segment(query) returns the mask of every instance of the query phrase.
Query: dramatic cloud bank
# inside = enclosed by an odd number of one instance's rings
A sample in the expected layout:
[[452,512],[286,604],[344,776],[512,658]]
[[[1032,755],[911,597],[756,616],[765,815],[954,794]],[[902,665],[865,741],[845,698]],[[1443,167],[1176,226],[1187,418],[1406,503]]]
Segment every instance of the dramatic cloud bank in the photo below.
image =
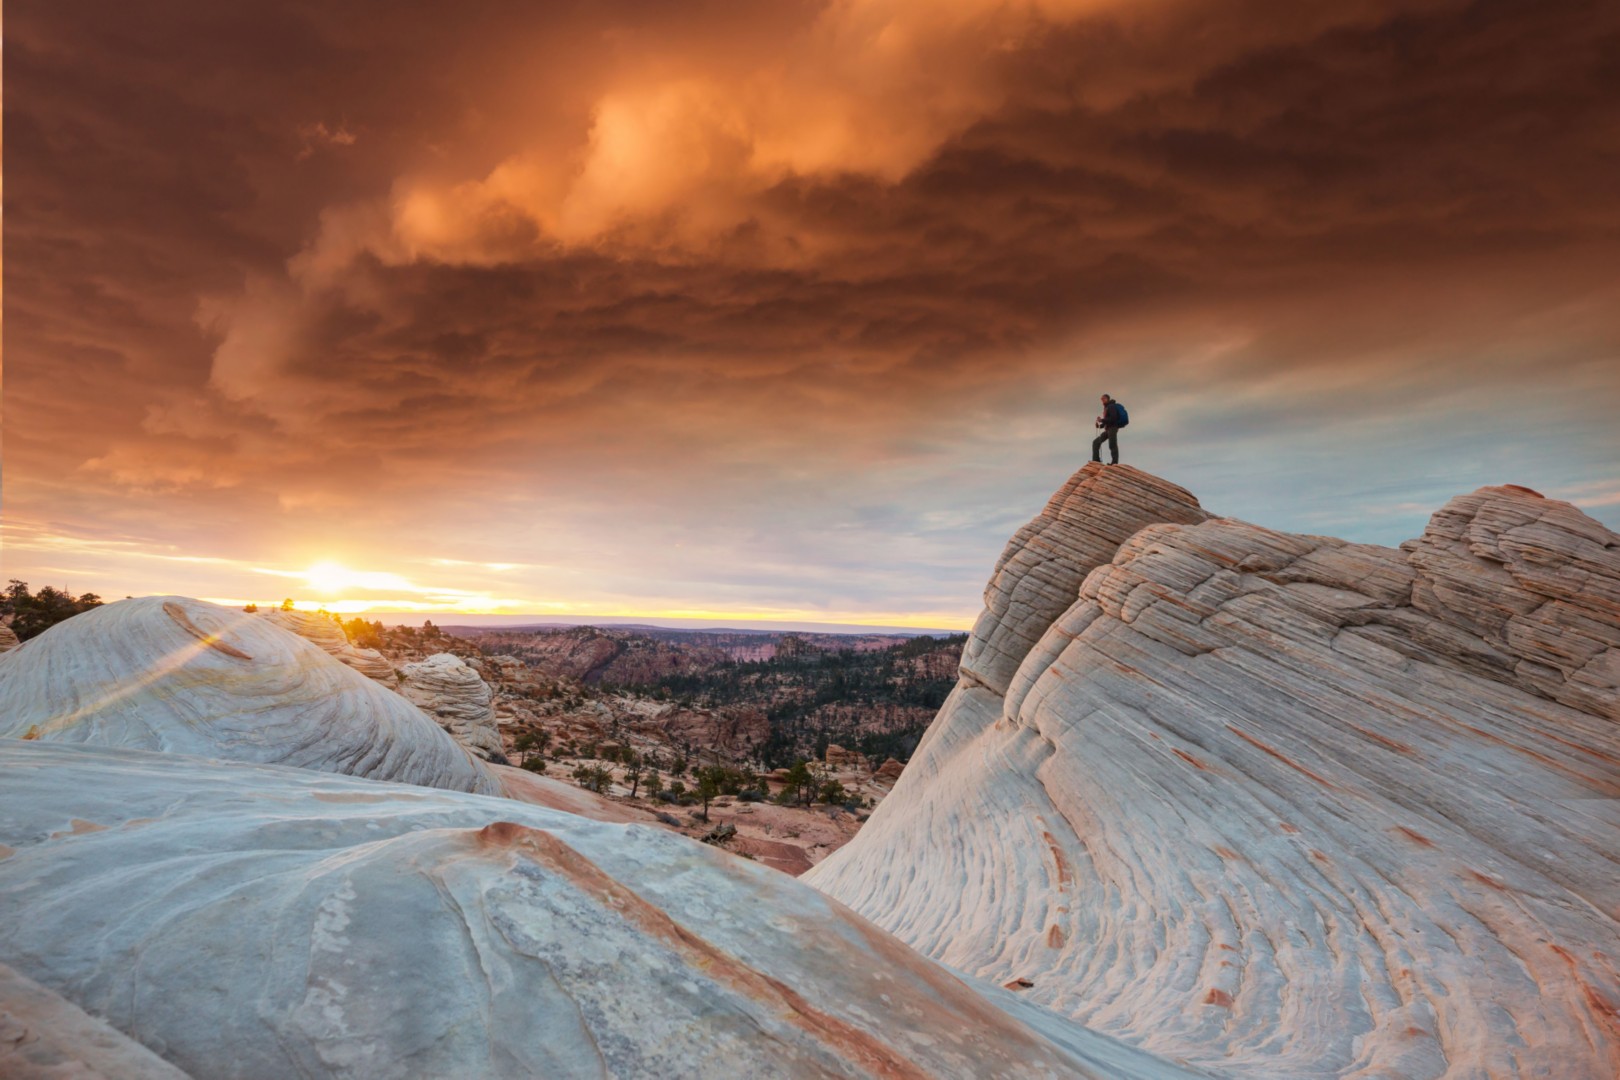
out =
[[1620,523],[1620,198],[1619,14],[1611,4],[1364,0],[1325,7],[1258,0],[799,3],[349,4],[332,13],[290,3],[169,3],[67,4],[8,13],[5,552],[7,575],[113,592],[184,591],[228,599],[293,596],[413,609],[732,614],[945,625],[966,621],[1001,538],[1085,455],[1099,392],[1131,404],[1126,457],[1195,490],[1212,509],[1288,528],[1391,542],[1413,534],[1445,496],[1488,482],[1523,482]]

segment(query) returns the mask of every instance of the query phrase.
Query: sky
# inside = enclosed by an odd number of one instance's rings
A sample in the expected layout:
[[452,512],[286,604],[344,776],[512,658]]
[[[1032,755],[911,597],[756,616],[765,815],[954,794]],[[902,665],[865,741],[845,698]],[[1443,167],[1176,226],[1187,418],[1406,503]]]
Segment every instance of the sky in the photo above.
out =
[[230,602],[296,600],[337,610],[774,620],[954,628],[970,624],[1000,547],[1088,455],[1101,392],[1127,403],[1123,460],[1188,487],[1209,510],[1282,529],[1398,544],[1452,495],[1511,481],[1620,524],[1620,6],[1606,2],[1191,0],[834,0],[830,2],[266,2],[8,3],[4,47],[4,360],[0,548],[4,576],[106,597],[173,592]]

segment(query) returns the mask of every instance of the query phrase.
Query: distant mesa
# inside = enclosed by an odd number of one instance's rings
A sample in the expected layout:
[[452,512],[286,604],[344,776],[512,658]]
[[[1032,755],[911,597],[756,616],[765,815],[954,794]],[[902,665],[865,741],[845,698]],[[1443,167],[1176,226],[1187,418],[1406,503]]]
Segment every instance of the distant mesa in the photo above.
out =
[[1279,532],[1206,514],[1189,495],[1131,467],[1085,467],[1008,546],[986,591],[986,607],[963,657],[961,680],[894,789],[860,833],[805,878],[956,970],[1022,988],[1025,999],[1166,1059],[1237,1077],[1615,1076],[1620,1070],[1620,976],[1620,538],[1570,505],[1508,486],[1456,497],[1400,550]]
[[95,744],[300,767],[455,790],[499,794],[500,786],[485,768],[416,706],[339,662],[326,652],[267,618],[173,595],[132,599],[95,608],[52,627],[23,648],[0,655],[0,737]]

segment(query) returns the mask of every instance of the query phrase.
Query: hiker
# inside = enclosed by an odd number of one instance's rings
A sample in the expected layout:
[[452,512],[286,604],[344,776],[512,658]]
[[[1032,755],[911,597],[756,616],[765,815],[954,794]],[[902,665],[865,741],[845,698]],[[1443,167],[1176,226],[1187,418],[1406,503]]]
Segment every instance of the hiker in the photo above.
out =
[[1105,439],[1108,444],[1111,456],[1110,464],[1119,464],[1119,453],[1117,439],[1118,430],[1128,424],[1128,415],[1124,407],[1105,393],[1101,397],[1104,414],[1096,419],[1096,427],[1103,431],[1093,442],[1093,461],[1101,463],[1100,452]]

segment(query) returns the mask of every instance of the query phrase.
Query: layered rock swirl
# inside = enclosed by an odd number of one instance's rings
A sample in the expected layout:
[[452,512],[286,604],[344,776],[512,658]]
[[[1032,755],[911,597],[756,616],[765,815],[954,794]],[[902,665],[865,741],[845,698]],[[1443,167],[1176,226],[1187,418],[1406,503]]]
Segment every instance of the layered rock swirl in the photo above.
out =
[[[0,958],[31,980],[197,1077],[516,1077],[1046,1078],[1185,1077],[1193,1075],[1056,1019],[997,989],[974,988],[825,896],[789,877],[655,828],[608,824],[503,800],[279,768],[95,747],[0,740]],[[56,1037],[59,1050],[90,1068],[108,1060],[106,1032]],[[0,978],[0,1020],[72,1011],[29,1004]]]
[[432,717],[458,742],[483,758],[505,763],[491,688],[475,669],[453,654],[439,653],[403,666],[398,691]]
[[991,583],[956,689],[894,789],[859,835],[804,877],[935,959],[996,982],[1025,979],[1030,1000],[1153,1053],[1240,1077],[1610,1077],[1620,1074],[1620,708],[1620,538],[1571,506],[1508,486],[1455,498],[1402,550],[1289,534],[1205,515],[1158,480],[1128,467],[1086,467],[1010,545]]
[[396,674],[393,665],[376,649],[357,647],[350,642],[338,623],[325,615],[291,609],[267,608],[256,611],[259,616],[312,642],[340,661],[370,678],[394,689]]
[[300,767],[455,790],[500,794],[500,783],[418,707],[339,662],[316,645],[255,615],[173,595],[134,599],[94,608],[52,628],[19,648],[0,656],[0,736],[124,747]]

